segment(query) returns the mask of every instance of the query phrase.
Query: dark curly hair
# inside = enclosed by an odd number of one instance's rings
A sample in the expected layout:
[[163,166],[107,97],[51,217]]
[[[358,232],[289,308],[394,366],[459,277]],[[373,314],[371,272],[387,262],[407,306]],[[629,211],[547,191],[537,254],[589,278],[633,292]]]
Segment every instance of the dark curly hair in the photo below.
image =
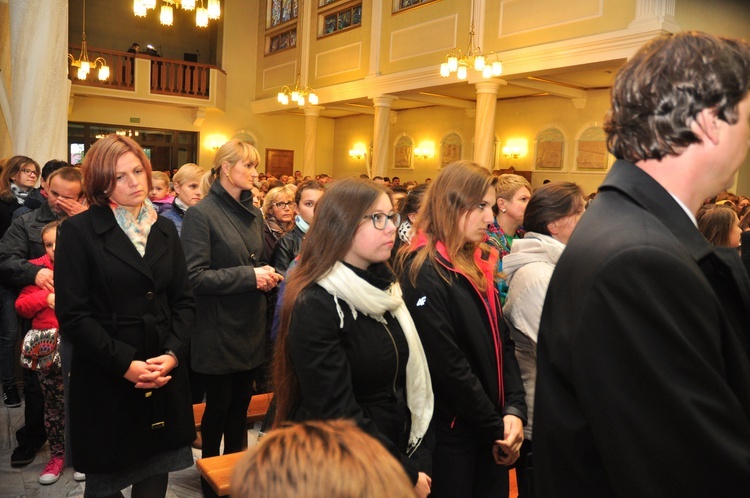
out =
[[678,155],[690,144],[701,142],[699,138],[690,128],[693,121],[703,109],[714,109],[717,118],[734,125],[738,119],[738,105],[750,89],[750,46],[745,41],[716,37],[702,32],[682,32],[657,38],[647,44],[618,72],[611,95],[611,108],[607,115],[605,126],[609,151],[618,158],[634,162],[647,159],[660,159],[669,155]]

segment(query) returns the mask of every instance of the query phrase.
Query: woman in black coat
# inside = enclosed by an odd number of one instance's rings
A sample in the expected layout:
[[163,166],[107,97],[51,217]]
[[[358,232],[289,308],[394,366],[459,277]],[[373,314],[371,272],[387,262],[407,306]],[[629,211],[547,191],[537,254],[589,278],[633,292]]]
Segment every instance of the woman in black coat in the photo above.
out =
[[[260,210],[254,206],[251,189],[256,178],[259,155],[254,147],[238,140],[230,140],[217,150],[212,171],[214,179],[207,196],[185,212],[181,235],[185,250],[190,281],[198,298],[195,324],[191,347],[191,362],[194,370],[206,376],[206,406],[201,425],[203,458],[219,455],[221,440],[224,436],[224,454],[242,451],[247,447],[246,414],[253,391],[253,385],[265,359],[266,329],[266,292],[272,290],[283,277],[263,262],[263,219]],[[213,495],[210,486],[203,480],[204,494]]]
[[274,362],[275,396],[277,403],[276,422],[351,418],[364,430],[377,439],[399,460],[421,498],[429,494],[430,448],[425,439],[432,414],[433,400],[428,367],[420,341],[393,274],[385,264],[392,249],[399,217],[394,211],[387,190],[368,180],[344,180],[334,184],[321,198],[297,264],[291,272],[283,300],[277,350]]
[[486,226],[493,221],[492,208],[495,202],[495,178],[485,169],[473,163],[457,162],[446,167],[429,187],[414,228],[415,233],[410,246],[399,253],[398,266],[405,301],[419,332],[431,370],[435,397],[435,413],[432,426],[435,430],[436,446],[433,456],[433,497],[508,497],[508,467],[518,458],[526,415],[525,394],[512,340],[502,317],[498,294],[494,281],[498,252],[481,244]]
[[150,187],[150,163],[138,145],[127,137],[111,135],[96,142],[88,152],[82,166],[85,192],[91,208],[62,223],[57,241],[55,280],[57,292],[56,310],[61,332],[73,345],[69,395],[71,445],[74,467],[87,475],[85,497],[121,496],[120,490],[133,484],[132,496],[165,496],[169,472],[185,468],[193,464],[190,445],[195,435],[186,366],[187,349],[194,312],[194,300],[188,281],[183,252],[174,224],[158,216],[147,197]]

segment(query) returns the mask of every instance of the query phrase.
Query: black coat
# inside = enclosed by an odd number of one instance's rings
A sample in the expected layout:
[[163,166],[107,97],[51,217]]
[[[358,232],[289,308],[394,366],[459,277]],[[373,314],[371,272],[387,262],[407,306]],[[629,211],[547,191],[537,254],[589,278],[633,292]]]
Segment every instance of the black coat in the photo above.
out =
[[[343,313],[344,327],[340,328],[340,318],[333,296],[317,284],[302,291],[295,303],[288,338],[289,350],[301,390],[301,398],[291,418],[296,421],[345,418],[354,420],[359,427],[378,440],[401,462],[410,478],[416,483],[418,471],[429,472],[431,447],[427,436],[411,459],[405,454],[411,422],[405,396],[405,374],[409,351],[405,336],[398,322],[390,313],[386,313],[387,326],[361,313],[354,319],[349,305],[340,299],[339,305]],[[382,288],[378,281],[363,271],[349,266],[357,275]]]
[[261,365],[265,356],[266,334],[266,294],[258,289],[254,267],[263,265],[263,222],[260,210],[252,205],[252,192],[244,192],[239,203],[221,186],[220,181],[215,181],[206,197],[185,212],[181,231],[190,281],[197,297],[196,321],[191,342],[191,360],[194,371],[209,374],[225,374],[250,370]]
[[734,249],[711,247],[685,212],[653,178],[629,162],[617,161],[593,203],[579,223],[552,276],[540,323],[534,430],[534,475],[539,496],[621,497],[745,496],[750,482],[750,366],[748,346],[750,335],[750,282]]
[[[173,222],[159,217],[151,227],[144,258],[118,225],[110,207],[91,206],[88,210],[65,221],[60,227],[55,258],[56,310],[62,335],[73,344],[69,391],[71,440],[75,469],[84,472],[103,473],[116,471],[159,452],[190,444],[195,435],[187,372],[188,343],[194,314],[194,300],[188,281],[182,248]],[[164,387],[153,390],[138,389],[123,377],[133,360],[144,360],[162,354],[169,350],[174,351],[180,363],[170,374],[172,378]],[[164,427],[151,426],[164,421]]]
[[291,263],[301,250],[302,241],[304,240],[305,234],[298,226],[294,226],[294,228],[282,236],[277,242],[273,250],[270,260],[270,265],[274,267],[277,272],[285,276]]
[[432,421],[438,444],[452,439],[471,442],[481,445],[490,445],[496,440],[504,439],[504,426],[502,417],[507,414],[514,415],[526,422],[525,393],[518,364],[515,358],[515,346],[500,312],[499,302],[492,303],[498,311],[502,352],[504,400],[499,399],[497,361],[490,323],[482,297],[466,277],[452,270],[451,264],[438,255],[439,262],[427,260],[420,269],[414,285],[408,277],[411,264],[409,260],[401,281],[405,301],[418,330],[430,368],[435,399],[435,410]]

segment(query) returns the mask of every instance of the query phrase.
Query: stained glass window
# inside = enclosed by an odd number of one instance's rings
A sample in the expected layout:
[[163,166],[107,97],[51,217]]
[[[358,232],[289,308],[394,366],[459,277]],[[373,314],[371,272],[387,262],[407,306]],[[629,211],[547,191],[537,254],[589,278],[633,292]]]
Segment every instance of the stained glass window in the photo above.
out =
[[361,26],[362,9],[362,5],[358,4],[338,11],[329,12],[323,16],[323,30],[322,35],[325,36],[350,28]]
[[270,27],[273,27],[291,20],[298,18],[298,0],[269,0],[271,8],[270,9]]
[[420,5],[428,3],[435,1],[436,0],[394,0],[393,12],[397,12],[411,8]]

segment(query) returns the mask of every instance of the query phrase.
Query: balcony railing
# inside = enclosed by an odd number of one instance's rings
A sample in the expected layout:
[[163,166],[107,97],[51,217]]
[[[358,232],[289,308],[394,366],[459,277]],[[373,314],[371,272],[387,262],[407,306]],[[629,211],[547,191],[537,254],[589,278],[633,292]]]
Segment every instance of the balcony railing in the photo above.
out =
[[[211,65],[183,61],[173,60],[141,54],[136,54],[88,47],[88,55],[91,62],[98,57],[103,57],[110,68],[110,77],[103,82],[97,78],[98,71],[93,66],[88,79],[82,80],[77,79],[77,68],[70,65],[70,60],[68,60],[68,76],[75,84],[87,86],[135,91],[136,71],[136,66],[142,69],[145,65],[136,63],[136,59],[150,60],[150,93],[157,94],[204,99],[209,99],[210,93],[211,69],[219,69]],[[68,52],[77,56],[81,49],[80,45],[71,45]]]

